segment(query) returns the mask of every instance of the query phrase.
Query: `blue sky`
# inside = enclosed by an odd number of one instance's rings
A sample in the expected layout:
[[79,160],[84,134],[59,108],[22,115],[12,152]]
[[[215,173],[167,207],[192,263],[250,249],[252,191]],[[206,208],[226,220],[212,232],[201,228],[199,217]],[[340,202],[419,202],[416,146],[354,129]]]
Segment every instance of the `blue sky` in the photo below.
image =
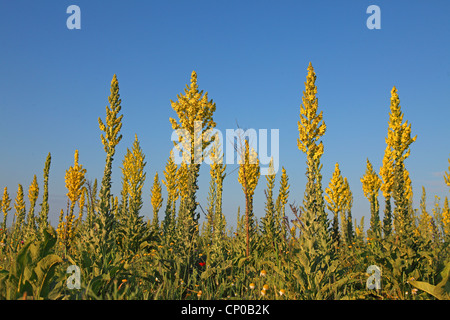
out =
[[[290,202],[301,203],[305,184],[305,156],[297,148],[299,110],[308,63],[312,62],[317,75],[319,110],[323,110],[327,131],[324,137],[323,184],[327,186],[337,161],[343,174],[348,178],[354,197],[353,216],[359,220],[364,215],[368,224],[369,204],[363,195],[360,179],[364,173],[367,157],[379,169],[384,151],[391,89],[397,87],[405,119],[412,123],[412,132],[418,136],[406,164],[412,178],[415,204],[417,208],[422,186],[426,186],[430,210],[434,195],[443,197],[449,194],[441,175],[447,170],[450,151],[448,119],[450,115],[449,1],[443,1],[204,1],[1,1],[0,6],[0,142],[2,155],[0,159],[0,188],[8,187],[11,197],[15,197],[18,182],[27,190],[35,173],[42,189],[42,170],[48,151],[53,155],[50,177],[51,222],[55,225],[60,208],[66,208],[64,173],[73,162],[74,150],[79,149],[81,163],[87,170],[87,179],[102,178],[105,155],[101,144],[97,118],[104,119],[112,74],[118,75],[123,113],[123,139],[118,148],[113,169],[113,193],[119,196],[121,179],[120,167],[126,148],[130,149],[136,132],[147,160],[147,179],[144,189],[144,216],[151,217],[150,190],[155,170],[161,175],[172,145],[169,117],[176,117],[169,103],[186,87],[193,69],[197,72],[199,85],[218,106],[214,116],[219,130],[235,129],[238,122],[241,128],[280,129],[280,164],[286,168],[291,183]],[[229,225],[235,225],[237,208],[245,203],[234,166],[230,165],[224,188],[224,210]],[[81,30],[68,30],[66,8],[73,3],[81,8]],[[368,30],[366,8],[373,3],[381,8],[381,30]],[[207,165],[202,165],[198,200],[205,208],[209,177]],[[265,177],[261,177],[255,196],[255,215],[263,217]]]

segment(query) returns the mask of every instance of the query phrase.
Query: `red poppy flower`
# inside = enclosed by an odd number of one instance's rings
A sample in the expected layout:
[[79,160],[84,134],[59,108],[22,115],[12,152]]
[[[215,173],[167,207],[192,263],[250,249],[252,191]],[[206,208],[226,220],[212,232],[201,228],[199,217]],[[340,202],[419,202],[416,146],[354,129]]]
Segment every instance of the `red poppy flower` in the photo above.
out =
[[198,264],[202,267],[205,266],[206,263],[205,262],[201,262]]

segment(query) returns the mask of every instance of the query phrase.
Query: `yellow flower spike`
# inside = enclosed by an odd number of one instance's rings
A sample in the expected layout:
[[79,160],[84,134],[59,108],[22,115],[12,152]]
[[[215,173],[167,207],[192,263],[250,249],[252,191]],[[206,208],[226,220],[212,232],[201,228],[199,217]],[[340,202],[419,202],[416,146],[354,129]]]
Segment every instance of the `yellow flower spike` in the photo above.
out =
[[78,150],[75,150],[74,161],[74,165],[67,170],[66,171],[65,180],[68,191],[67,195],[73,205],[79,200],[82,192],[82,187],[84,186],[85,180],[86,169],[83,169],[83,166],[78,164],[79,159],[79,155]]
[[323,112],[317,113],[318,105],[318,99],[316,98],[317,90],[315,83],[316,79],[316,75],[311,63],[308,65],[308,73],[305,85],[305,89],[300,110],[300,121],[298,121],[298,125],[299,137],[297,141],[298,148],[303,152],[306,153],[308,158],[317,159],[321,157],[323,153],[323,145],[321,141],[318,145],[317,142],[324,134],[326,130],[326,126],[323,120]]
[[159,224],[158,215],[158,213],[162,205],[163,200],[162,195],[162,189],[159,178],[158,173],[159,172],[156,172],[154,178],[153,187],[152,185],[151,194],[151,203],[153,211],[153,225],[156,229]]

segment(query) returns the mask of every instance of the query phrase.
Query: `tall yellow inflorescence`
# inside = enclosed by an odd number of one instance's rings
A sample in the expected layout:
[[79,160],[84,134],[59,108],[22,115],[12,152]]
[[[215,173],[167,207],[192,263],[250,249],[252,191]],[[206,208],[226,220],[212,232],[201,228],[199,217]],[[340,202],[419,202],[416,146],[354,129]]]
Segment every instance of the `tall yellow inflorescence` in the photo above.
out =
[[[204,135],[209,129],[213,128],[217,125],[213,120],[213,114],[216,109],[216,105],[212,100],[208,100],[208,92],[199,91],[197,83],[197,74],[194,70],[191,75],[190,85],[184,89],[184,94],[177,94],[178,101],[175,102],[171,100],[171,105],[173,109],[177,114],[179,120],[172,118],[169,119],[173,130],[182,129],[186,130],[189,135],[190,141],[186,141],[184,136],[179,136],[179,142],[182,143],[184,148],[190,151],[190,163],[194,163],[195,150],[203,152],[207,146],[211,143]],[[195,136],[195,134],[201,134],[201,136]]]
[[251,151],[247,140],[245,140],[245,145],[241,149],[239,164],[238,180],[242,187],[244,193],[246,205],[245,215],[246,233],[246,256],[248,257],[250,253],[250,240],[255,232],[253,224],[253,197],[260,175],[260,169],[259,160],[256,153],[252,147]]
[[416,141],[417,136],[411,137],[411,124],[408,124],[408,121],[403,122],[403,114],[401,110],[399,97],[395,85],[391,91],[391,101],[389,118],[388,129],[388,136],[386,140],[387,145],[391,148],[392,152],[393,162],[402,162],[409,157],[410,151],[410,144]]
[[365,197],[369,199],[369,201],[373,201],[371,200],[374,196],[376,197],[377,196],[381,186],[381,181],[380,179],[374,170],[372,165],[368,159],[367,160],[367,166],[366,171],[361,181]]
[[69,247],[74,237],[76,225],[75,224],[74,207],[78,202],[84,191],[86,169],[83,169],[82,165],[79,164],[79,154],[77,149],[74,155],[74,165],[69,168],[66,172],[65,177],[65,181],[66,187],[68,191],[67,195],[70,201],[70,207],[68,215],[66,217],[66,222],[61,224],[63,225],[60,228],[60,242],[61,240],[67,249]]
[[145,156],[141,148],[137,135],[135,135],[135,141],[134,139],[132,150],[128,149],[123,161],[122,173],[123,177],[123,185],[124,189],[122,193],[126,192],[129,200],[129,212],[132,214],[138,215],[143,203],[142,198],[142,190],[146,176],[144,169],[146,164],[145,160]]
[[381,180],[378,176],[369,160],[367,158],[367,164],[366,171],[361,181],[365,197],[369,200],[371,210],[370,229],[368,232],[369,237],[381,237],[381,224],[379,216],[379,208],[378,195],[381,185]]
[[171,206],[172,206],[175,201],[177,200],[178,196],[178,191],[177,170],[177,166],[174,161],[174,155],[172,150],[171,149],[170,155],[163,172],[165,179],[166,180],[162,180],[163,184],[166,186],[168,195],[167,204]]
[[288,181],[289,181],[286,170],[283,166],[282,168],[282,172],[280,180],[280,184],[278,196],[276,202],[276,210],[280,212],[282,218],[283,217],[285,216],[285,205],[286,205],[288,201],[289,191],[290,186]]
[[260,176],[260,171],[259,160],[257,154],[252,147],[250,151],[248,142],[249,141],[245,140],[245,148],[240,160],[239,161],[240,166],[239,169],[238,181],[242,186],[243,190],[248,196],[253,197],[254,193],[256,187]]
[[8,213],[11,209],[10,205],[11,203],[11,199],[9,196],[7,189],[5,186],[2,198],[0,204],[1,202],[1,209],[3,214],[3,218],[5,222],[6,221]]
[[39,193],[39,189],[36,176],[35,174],[32,182],[29,188],[28,197],[30,203],[33,208],[37,200]]
[[123,115],[118,116],[121,109],[121,101],[119,92],[118,79],[115,73],[111,82],[111,88],[110,90],[111,94],[108,99],[110,104],[109,106],[106,106],[106,120],[104,124],[100,117],[98,120],[100,130],[106,134],[101,136],[101,140],[104,147],[105,152],[110,155],[113,156],[115,152],[115,148],[122,138],[122,134],[119,134],[122,126],[122,122]]
[[74,165],[69,168],[66,172],[65,177],[65,181],[66,187],[68,191],[67,195],[73,207],[79,199],[81,195],[83,187],[86,181],[85,179],[86,169],[83,169],[82,165],[78,164],[79,158],[79,154],[77,149],[74,156]]
[[35,222],[34,211],[36,203],[39,193],[39,189],[36,176],[35,174],[33,180],[29,188],[28,193],[28,197],[30,205],[30,207],[27,219],[27,228],[29,232],[30,232],[34,231],[35,227]]
[[347,198],[347,194],[345,192],[345,188],[344,179],[341,174],[340,168],[338,163],[335,164],[335,169],[328,187],[325,191],[326,193],[324,198],[327,202],[327,208],[332,212],[336,214],[341,213],[344,209],[346,205]]
[[163,200],[162,195],[162,188],[159,179],[158,172],[156,172],[154,178],[154,180],[151,191],[151,201],[153,212],[153,217],[154,227],[158,226],[158,213],[162,205]]
[[326,126],[323,120],[323,112],[317,113],[318,109],[317,88],[315,84],[316,76],[314,69],[310,63],[308,67],[308,72],[307,79],[305,83],[305,91],[303,92],[302,103],[300,110],[300,120],[298,124],[299,137],[297,143],[298,147],[302,152],[306,153],[308,158],[317,159],[321,157],[324,151],[322,142],[317,143],[319,139],[323,136],[326,130]]

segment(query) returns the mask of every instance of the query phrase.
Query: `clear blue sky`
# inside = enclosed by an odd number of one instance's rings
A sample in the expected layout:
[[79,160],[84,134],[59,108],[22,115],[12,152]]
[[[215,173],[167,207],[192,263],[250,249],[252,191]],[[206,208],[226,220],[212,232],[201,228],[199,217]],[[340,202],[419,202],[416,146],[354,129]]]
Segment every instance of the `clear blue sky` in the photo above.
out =
[[[426,186],[430,210],[435,194],[442,197],[449,194],[441,175],[447,170],[450,153],[449,127],[450,109],[449,1],[229,1],[50,1],[1,1],[0,6],[0,147],[0,188],[8,187],[11,197],[15,198],[18,182],[27,190],[35,173],[42,191],[42,170],[48,151],[52,154],[50,180],[51,222],[55,226],[60,208],[66,208],[64,173],[73,162],[74,150],[79,149],[81,162],[87,170],[87,179],[102,178],[105,155],[101,144],[97,118],[104,119],[110,82],[114,73],[118,75],[123,113],[123,139],[118,148],[113,169],[113,192],[119,196],[121,180],[120,166],[127,147],[131,148],[135,132],[139,137],[147,162],[147,179],[144,189],[144,216],[151,217],[150,190],[155,170],[161,174],[172,146],[169,118],[176,116],[170,105],[188,82],[193,69],[197,72],[199,85],[218,106],[214,118],[220,130],[236,128],[236,120],[242,128],[280,129],[280,164],[287,169],[291,185],[290,202],[301,203],[305,184],[305,156],[297,148],[299,110],[308,64],[311,60],[317,74],[319,109],[323,111],[327,129],[324,139],[323,183],[326,187],[338,161],[343,175],[347,177],[355,198],[353,216],[359,219],[364,214],[368,224],[369,204],[363,195],[360,180],[364,173],[367,157],[379,170],[385,146],[391,87],[397,87],[405,119],[412,123],[412,132],[418,136],[406,164],[413,182],[414,198],[417,208],[422,186]],[[235,225],[237,206],[243,207],[244,199],[234,166],[229,166],[224,191],[224,210],[229,225]],[[81,8],[81,30],[68,30],[66,8],[74,3]],[[381,30],[368,30],[366,8],[373,3],[381,8]],[[263,217],[265,177],[261,177],[255,196],[255,215]],[[200,179],[199,201],[205,208],[209,177],[207,166],[203,164]]]

